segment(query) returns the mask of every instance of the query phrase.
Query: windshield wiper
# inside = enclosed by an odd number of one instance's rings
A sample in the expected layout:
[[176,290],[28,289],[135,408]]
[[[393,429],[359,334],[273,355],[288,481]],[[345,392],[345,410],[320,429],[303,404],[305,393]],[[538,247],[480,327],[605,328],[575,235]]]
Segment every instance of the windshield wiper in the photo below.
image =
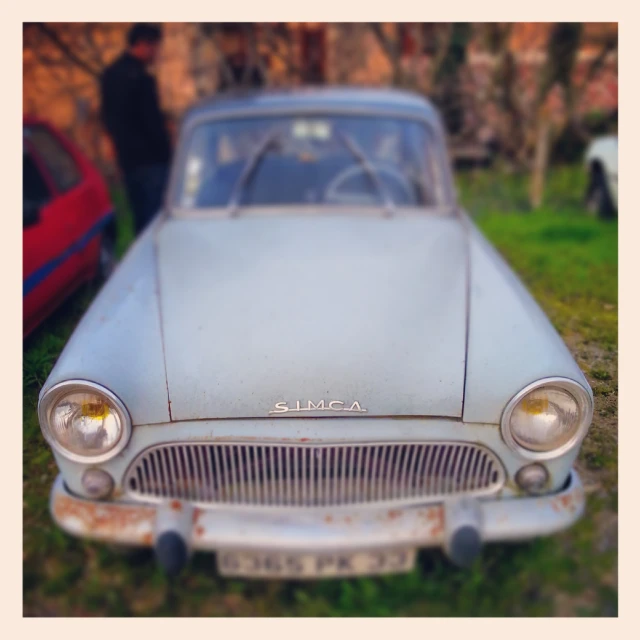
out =
[[246,163],[240,176],[234,186],[227,206],[227,210],[230,217],[235,216],[238,210],[240,198],[243,191],[256,169],[259,163],[271,146],[282,134],[281,129],[275,129],[268,133],[265,137],[259,144],[253,154]]
[[383,184],[378,173],[364,152],[359,146],[354,139],[344,132],[340,131],[338,133],[348,149],[359,162],[371,180],[378,192],[384,204],[386,215],[390,217],[394,215],[396,211],[395,203],[393,202]]

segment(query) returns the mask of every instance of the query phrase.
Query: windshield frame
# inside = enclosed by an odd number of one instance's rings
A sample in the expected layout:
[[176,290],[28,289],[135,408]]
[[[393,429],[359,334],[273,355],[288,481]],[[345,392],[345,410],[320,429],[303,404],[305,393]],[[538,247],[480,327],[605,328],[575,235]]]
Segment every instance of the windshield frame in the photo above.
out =
[[[433,144],[429,160],[434,182],[434,189],[440,204],[433,206],[423,205],[394,207],[397,213],[420,212],[453,213],[457,208],[456,192],[453,183],[451,166],[442,129],[434,123],[428,112],[424,114],[412,113],[386,107],[372,108],[321,105],[308,107],[294,106],[288,108],[222,109],[200,114],[188,120],[180,135],[176,156],[171,169],[168,188],[165,199],[165,211],[172,218],[200,218],[205,217],[230,218],[228,206],[204,207],[184,207],[179,204],[180,184],[193,135],[199,126],[216,121],[263,118],[267,120],[282,117],[311,117],[344,116],[370,118],[391,118],[421,122]],[[273,206],[257,205],[242,205],[234,217],[240,217],[252,212],[278,210],[285,214],[302,209],[341,214],[346,205],[318,204],[285,204]],[[348,207],[355,214],[359,214],[385,213],[384,205],[357,205]]]

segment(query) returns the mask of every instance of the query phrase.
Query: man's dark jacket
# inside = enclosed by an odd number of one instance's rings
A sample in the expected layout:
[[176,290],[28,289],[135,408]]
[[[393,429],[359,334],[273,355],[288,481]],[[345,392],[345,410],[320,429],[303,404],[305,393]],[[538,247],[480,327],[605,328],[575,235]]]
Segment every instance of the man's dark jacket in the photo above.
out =
[[125,53],[104,71],[100,80],[102,107],[102,119],[114,143],[120,167],[125,172],[139,167],[169,163],[171,152],[170,141],[164,117],[160,109],[156,82],[138,59],[128,53]]

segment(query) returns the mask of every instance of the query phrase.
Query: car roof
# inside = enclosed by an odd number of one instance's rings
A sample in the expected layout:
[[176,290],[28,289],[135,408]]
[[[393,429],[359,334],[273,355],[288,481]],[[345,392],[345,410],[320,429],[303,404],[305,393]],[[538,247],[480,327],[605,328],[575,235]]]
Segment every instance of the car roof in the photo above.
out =
[[417,117],[429,120],[434,125],[439,125],[439,117],[433,105],[425,98],[418,94],[397,89],[331,86],[325,87],[299,87],[288,89],[247,90],[222,93],[206,99],[192,107],[185,115],[185,124],[189,125],[192,121],[224,113],[243,114],[249,115],[253,112],[263,113],[294,110],[353,109],[359,112],[366,111],[392,112],[410,117]]

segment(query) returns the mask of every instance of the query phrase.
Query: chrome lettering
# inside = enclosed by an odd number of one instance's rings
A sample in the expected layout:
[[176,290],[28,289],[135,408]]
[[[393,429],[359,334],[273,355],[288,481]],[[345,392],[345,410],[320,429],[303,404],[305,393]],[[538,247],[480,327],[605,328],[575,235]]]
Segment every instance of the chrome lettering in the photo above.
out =
[[316,403],[312,401],[307,401],[305,407],[303,401],[297,400],[294,407],[289,407],[286,401],[277,402],[272,410],[267,413],[271,414],[275,414],[291,412],[318,411],[340,411],[362,413],[367,413],[367,410],[362,408],[359,402],[355,401],[348,407],[345,406],[345,402],[337,400],[332,400],[327,405],[324,399]]
[[348,411],[365,413],[368,411],[363,409],[362,409],[359,403],[357,401],[353,403],[349,409],[345,409],[345,411]]
[[275,406],[274,410],[269,411],[270,414],[275,413],[284,413],[289,411],[286,402],[279,402],[275,404]]

